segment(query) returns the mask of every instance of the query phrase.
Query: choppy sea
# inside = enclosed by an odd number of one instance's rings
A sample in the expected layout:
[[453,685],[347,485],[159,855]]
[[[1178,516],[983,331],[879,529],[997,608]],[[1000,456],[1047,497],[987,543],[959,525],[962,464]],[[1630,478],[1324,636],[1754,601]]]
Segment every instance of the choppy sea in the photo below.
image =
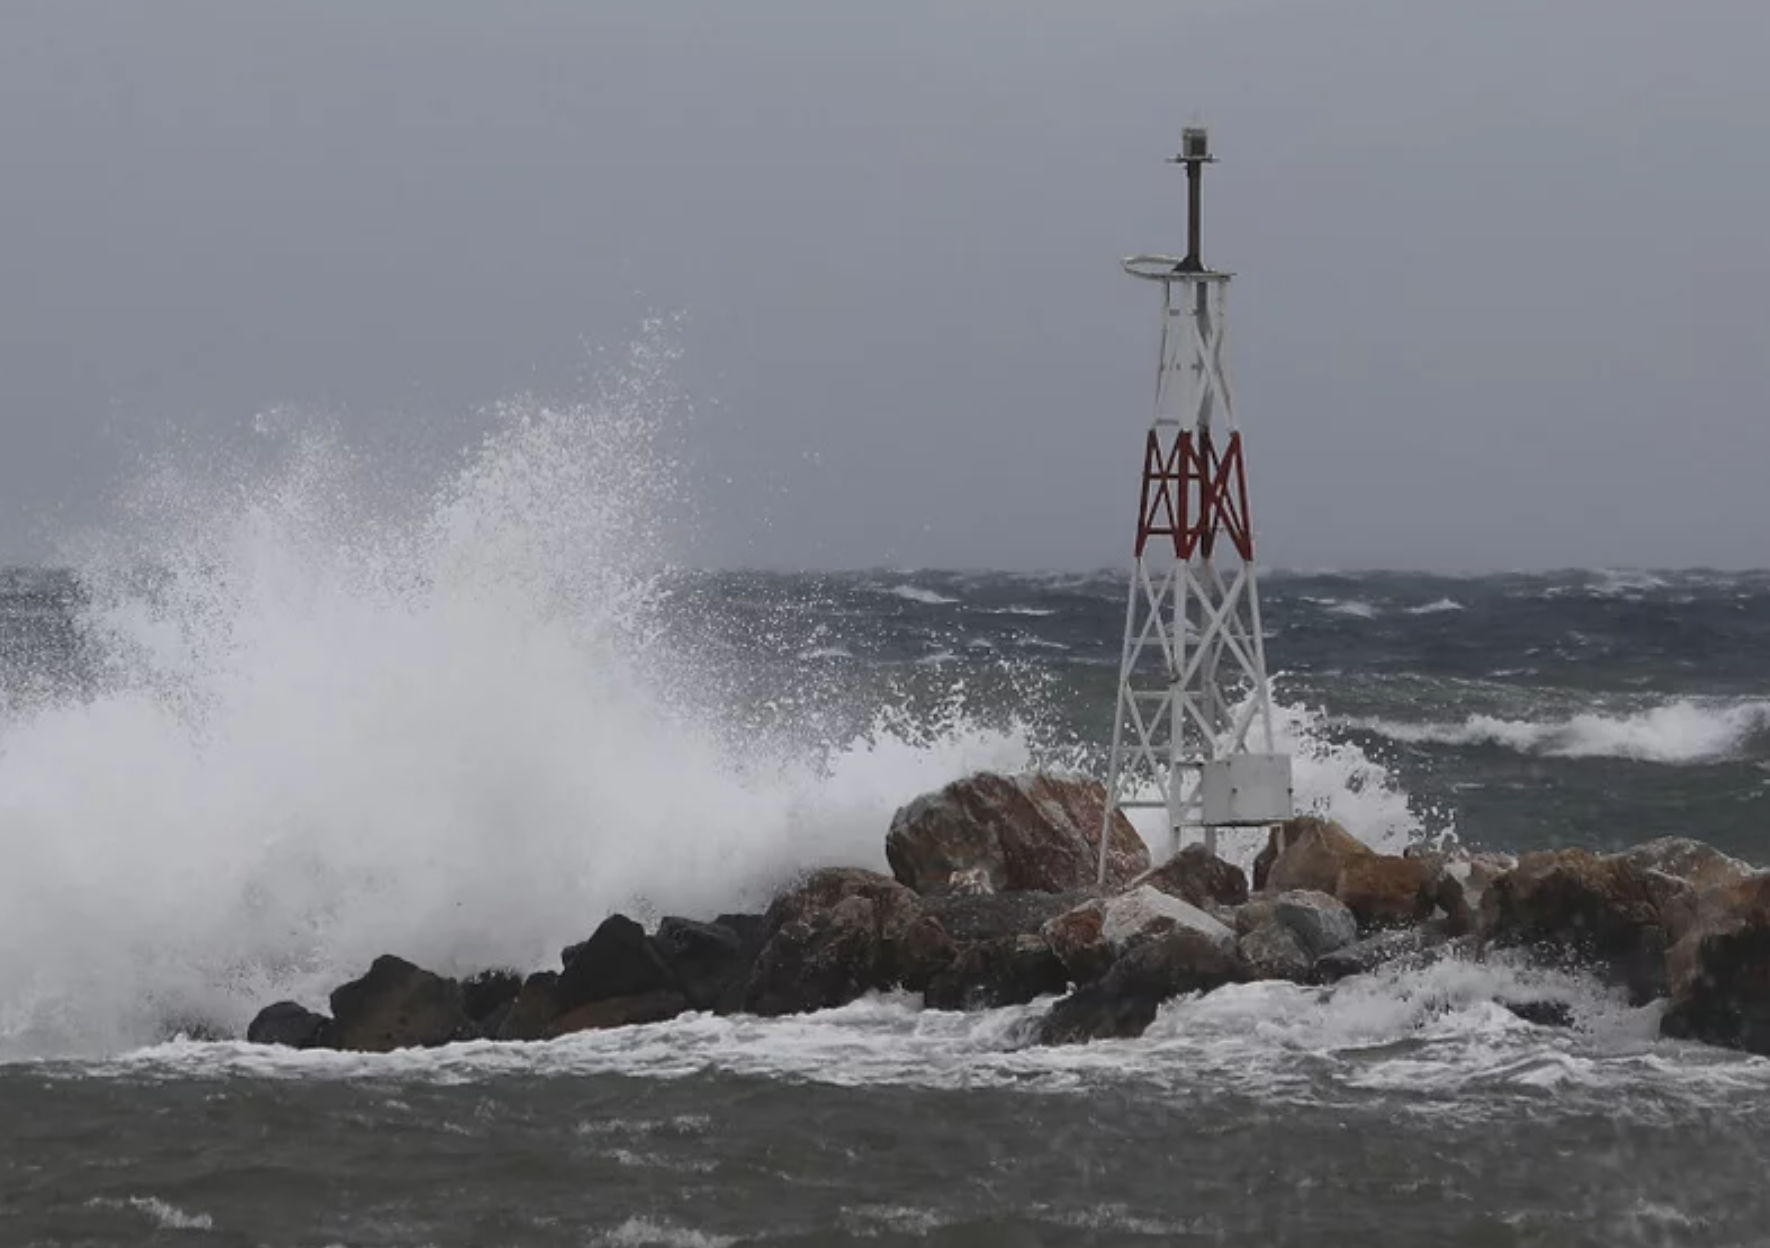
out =
[[[129,523],[71,548],[64,567],[0,577],[0,1244],[55,1245],[1225,1244],[1741,1244],[1770,1242],[1770,1062],[1657,1039],[1656,1017],[1579,978],[1502,963],[1387,972],[1323,989],[1263,983],[1169,1003],[1145,1038],[1054,1050],[1027,1046],[1029,1007],[960,1016],[887,995],[815,1016],[767,1021],[702,1016],[555,1041],[368,1056],[255,1050],[235,1039],[258,1005],[289,995],[311,1002],[388,951],[444,972],[545,966],[616,907],[648,918],[758,906],[799,867],[883,863],[883,835],[894,807],[975,767],[1101,767],[1124,605],[1122,572],[687,573],[661,563],[631,465],[646,454],[632,428],[544,409],[525,413],[433,492],[390,515],[322,438],[253,483],[151,474],[131,499]],[[1301,799],[1386,849],[1431,836],[1509,850],[1687,834],[1770,864],[1770,574],[1598,570],[1479,577],[1279,571],[1264,579],[1268,651]],[[1534,1027],[1498,1003],[1525,993],[1571,1003],[1572,1028]]]

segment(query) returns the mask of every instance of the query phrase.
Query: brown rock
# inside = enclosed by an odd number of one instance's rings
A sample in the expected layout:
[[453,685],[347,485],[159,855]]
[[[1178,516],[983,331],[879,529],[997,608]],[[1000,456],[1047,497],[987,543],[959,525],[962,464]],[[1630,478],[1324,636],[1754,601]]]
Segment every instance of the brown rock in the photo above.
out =
[[1192,845],[1180,851],[1140,880],[1168,894],[1200,907],[1213,905],[1238,906],[1246,902],[1249,894],[1247,876],[1240,868],[1212,854],[1202,845]]
[[660,1022],[677,1016],[690,1008],[690,1003],[683,994],[672,989],[658,989],[638,994],[600,999],[577,1007],[554,1019],[545,1030],[548,1039],[582,1031],[609,1029],[631,1025]]
[[937,920],[924,913],[914,893],[887,877],[861,869],[837,868],[816,872],[773,902],[764,923],[765,941],[754,965],[745,997],[746,1009],[766,1016],[800,1012],[846,1004],[868,991],[901,985],[919,990],[950,963],[956,952]]
[[[921,797],[895,812],[885,846],[895,878],[918,892],[934,894],[950,890],[957,879],[968,892],[1030,890],[1060,893],[1092,886],[1096,880],[1098,847],[1105,816],[1105,790],[1099,782],[1036,773],[1016,775],[978,773]],[[1120,887],[1150,867],[1148,850],[1121,811],[1113,816],[1109,838],[1107,884]]]
[[1607,977],[1626,986],[1637,1003],[1665,993],[1666,956],[1674,931],[1693,908],[1694,891],[1687,882],[1620,857],[1601,857],[1581,848],[1525,854],[1514,869],[1491,882],[1483,899],[1481,930],[1485,944],[1532,947],[1543,954],[1591,962]]
[[1267,849],[1272,855],[1264,873],[1256,861],[1256,887],[1272,891],[1307,890],[1333,894],[1342,868],[1353,859],[1374,855],[1373,851],[1335,822],[1314,816],[1303,816],[1290,820],[1272,831]]
[[1758,874],[1753,867],[1695,839],[1683,837],[1661,837],[1607,856],[1643,869],[1657,871],[1684,880],[1700,893],[1719,886],[1736,884]]
[[1667,976],[1671,1001],[1661,1021],[1662,1034],[1770,1055],[1770,876],[1754,875],[1712,888],[1703,898],[1698,918],[1667,955]]
[[1420,859],[1366,852],[1344,858],[1332,893],[1352,911],[1361,930],[1409,926],[1430,917],[1437,905],[1438,871],[1432,863]]
[[1099,908],[1083,906],[1051,919],[1044,927],[1043,934],[1048,946],[1076,984],[1087,984],[1105,974],[1112,961],[1112,951],[1105,938],[1103,914]]

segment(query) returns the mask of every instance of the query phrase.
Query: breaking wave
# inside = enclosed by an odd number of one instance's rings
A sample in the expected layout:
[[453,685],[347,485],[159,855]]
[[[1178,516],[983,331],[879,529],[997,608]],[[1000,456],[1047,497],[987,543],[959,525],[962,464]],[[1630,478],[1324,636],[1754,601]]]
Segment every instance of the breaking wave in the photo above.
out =
[[1672,765],[1724,762],[1750,756],[1770,728],[1770,701],[1713,703],[1684,699],[1625,714],[1582,713],[1556,721],[1529,721],[1474,714],[1461,723],[1412,723],[1380,719],[1350,720],[1350,724],[1405,743],[1498,746],[1529,754],[1568,758],[1608,757]]
[[543,966],[611,909],[700,913],[761,902],[795,869],[822,861],[883,867],[883,833],[897,804],[974,768],[1022,769],[1034,760],[1033,732],[1013,720],[976,721],[959,700],[914,724],[887,705],[857,731],[760,734],[720,717],[721,667],[656,640],[668,608],[669,498],[684,496],[660,442],[674,403],[667,347],[648,338],[591,402],[506,404],[460,469],[403,507],[388,505],[366,466],[323,428],[267,428],[254,452],[270,466],[156,461],[127,498],[127,524],[85,541],[73,557],[92,599],[79,624],[102,658],[97,691],[29,707],[0,727],[0,1055],[117,1051],[182,1023],[237,1034],[254,1009],[282,995],[311,1000],[390,949],[448,974],[490,965]]

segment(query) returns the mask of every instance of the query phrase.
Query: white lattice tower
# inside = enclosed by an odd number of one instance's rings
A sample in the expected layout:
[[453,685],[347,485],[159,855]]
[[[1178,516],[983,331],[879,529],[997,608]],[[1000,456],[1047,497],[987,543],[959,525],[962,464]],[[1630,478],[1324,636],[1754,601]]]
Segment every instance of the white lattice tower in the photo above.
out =
[[1283,820],[1292,814],[1290,759],[1275,753],[1244,454],[1225,365],[1227,273],[1206,270],[1200,258],[1202,165],[1211,162],[1204,130],[1187,130],[1178,162],[1187,166],[1189,186],[1189,250],[1183,259],[1146,254],[1123,261],[1126,272],[1162,286],[1161,347],[1153,418],[1146,438],[1133,571],[1130,582],[1108,777],[1106,823],[1101,840],[1100,879],[1105,879],[1107,835],[1115,811],[1149,807],[1164,809],[1173,849],[1195,828],[1213,853],[1220,827],[1259,825]]

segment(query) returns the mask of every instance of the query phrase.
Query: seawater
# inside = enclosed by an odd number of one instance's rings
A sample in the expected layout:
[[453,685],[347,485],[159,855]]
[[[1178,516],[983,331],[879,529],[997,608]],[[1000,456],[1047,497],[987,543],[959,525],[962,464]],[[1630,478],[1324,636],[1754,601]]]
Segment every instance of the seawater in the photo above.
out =
[[[674,562],[669,525],[683,474],[658,441],[661,361],[647,350],[592,402],[506,405],[486,440],[424,490],[394,494],[336,435],[297,422],[249,458],[165,456],[143,467],[108,529],[70,537],[57,563],[0,577],[0,1242],[25,1244],[1268,1243],[1750,1243],[1762,1239],[1770,1062],[1657,1040],[1655,1008],[1635,1009],[1583,979],[1501,962],[1382,973],[1326,990],[1259,984],[1169,1003],[1144,1039],[1050,1051],[1026,1044],[1033,1007],[957,1016],[890,994],[804,1019],[700,1018],[556,1041],[377,1056],[279,1053],[234,1040],[259,1005],[287,995],[313,1003],[384,951],[448,972],[547,965],[613,908],[650,918],[761,905],[797,869],[835,863],[883,867],[883,833],[896,806],[974,768],[1102,768],[1126,586],[1121,571],[693,572]],[[1274,571],[1263,581],[1283,745],[1297,753],[1299,799],[1387,850],[1430,837],[1511,850],[1694,834],[1750,860],[1770,863],[1770,575],[1705,571],[1581,570],[1481,576]],[[1567,1001],[1574,1028],[1534,1028],[1499,1004],[1523,996]]]

